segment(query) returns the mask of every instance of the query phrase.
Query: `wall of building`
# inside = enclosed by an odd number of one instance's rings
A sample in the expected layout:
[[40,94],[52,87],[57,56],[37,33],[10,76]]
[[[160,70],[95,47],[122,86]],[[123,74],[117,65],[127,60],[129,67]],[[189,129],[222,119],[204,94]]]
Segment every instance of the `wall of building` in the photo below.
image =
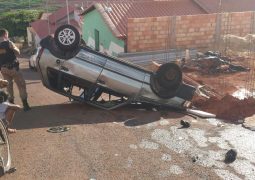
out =
[[251,32],[255,33],[254,29],[254,12],[239,12],[237,13],[211,14],[203,15],[175,16],[177,17],[167,17],[137,18],[128,20],[127,37],[127,51],[130,52],[153,51],[166,49],[177,48],[210,48],[214,47],[217,43],[221,42],[222,36],[226,34],[233,34],[239,36],[244,36]]
[[94,32],[96,28],[99,32],[99,36],[100,52],[106,53],[110,55],[116,55],[120,53],[124,52],[124,41],[121,40],[115,37],[110,30],[108,26],[103,20],[100,14],[95,10],[93,10],[85,15],[84,18],[83,28],[82,29],[83,33],[83,38],[88,46],[89,46],[94,49],[95,47],[95,39]]

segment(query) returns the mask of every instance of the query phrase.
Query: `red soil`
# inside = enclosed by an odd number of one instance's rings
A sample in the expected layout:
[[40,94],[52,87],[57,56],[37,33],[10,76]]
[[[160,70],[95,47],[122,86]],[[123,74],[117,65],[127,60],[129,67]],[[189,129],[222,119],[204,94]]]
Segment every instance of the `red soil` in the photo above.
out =
[[255,99],[251,98],[240,100],[230,95],[231,94],[240,88],[255,88],[250,86],[250,84],[255,84],[255,80],[253,75],[255,71],[253,60],[245,59],[237,59],[233,62],[236,64],[242,65],[251,69],[249,72],[243,72],[231,73],[223,74],[225,73],[217,74],[205,74],[200,72],[202,71],[184,72],[184,73],[201,84],[207,85],[215,92],[220,95],[218,98],[214,97],[207,99],[199,97],[194,97],[193,102],[194,106],[204,111],[209,112],[216,114],[217,118],[225,120],[230,122],[237,123],[237,121],[246,117],[252,116],[255,112]]
[[213,97],[207,100],[203,99],[197,100],[194,103],[195,106],[204,111],[209,112],[215,114],[217,118],[222,119],[229,122],[238,123],[237,121],[251,116],[255,113],[255,100],[254,98],[250,98],[242,100],[240,100],[232,96],[227,94],[227,95],[220,99],[215,98]]

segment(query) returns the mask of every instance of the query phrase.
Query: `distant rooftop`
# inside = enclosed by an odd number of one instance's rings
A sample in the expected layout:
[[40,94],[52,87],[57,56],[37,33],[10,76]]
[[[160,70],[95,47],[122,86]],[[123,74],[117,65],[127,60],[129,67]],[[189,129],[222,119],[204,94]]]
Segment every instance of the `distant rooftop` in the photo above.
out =
[[205,10],[191,0],[174,0],[170,1],[161,1],[131,2],[133,1],[127,2],[109,2],[97,3],[92,5],[81,14],[84,15],[95,9],[99,11],[106,22],[112,29],[116,29],[115,35],[120,38],[124,38],[126,35],[127,22],[128,18],[137,18],[156,17],[167,16],[184,15],[207,14]]
[[221,0],[221,7],[220,4],[220,0],[194,0],[194,2],[195,2],[203,8],[209,13],[226,12],[236,12],[251,11],[255,11],[255,0]]
[[[36,21],[31,23],[31,26],[36,33],[41,39],[46,37],[46,36],[54,34],[55,30],[61,25],[62,25],[64,24],[60,24],[57,26],[53,24],[48,23],[48,20],[38,20]],[[71,19],[70,22],[70,24],[78,28],[79,26],[79,25],[75,20]]]
[[[63,19],[67,17],[67,7],[62,7],[56,11],[50,14],[51,13],[43,13],[40,19],[31,23],[30,24],[35,33],[41,38],[43,38],[54,33],[57,28],[58,27],[68,22],[64,21],[60,21]],[[79,24],[76,20],[72,19],[70,19],[70,24],[74,26],[79,30],[80,30],[80,26]],[[73,13],[75,8],[72,6],[68,6],[69,11],[69,15]]]
[[[63,7],[59,9],[53,13],[49,16],[49,22],[52,23],[56,23],[54,22],[58,21],[67,16],[68,12],[67,14],[67,7]],[[74,12],[75,9],[74,6],[70,6],[70,4],[68,7],[69,13],[70,15],[73,11]]]

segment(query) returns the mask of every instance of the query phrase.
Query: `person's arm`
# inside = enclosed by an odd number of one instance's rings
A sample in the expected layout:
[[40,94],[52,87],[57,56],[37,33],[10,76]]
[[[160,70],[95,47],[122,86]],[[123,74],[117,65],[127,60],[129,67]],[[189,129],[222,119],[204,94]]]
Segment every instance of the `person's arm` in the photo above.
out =
[[7,87],[8,83],[8,81],[3,79],[0,79],[0,88],[4,88]]
[[18,48],[13,42],[9,41],[10,42],[9,45],[10,43],[10,48],[13,49],[15,54],[18,55],[20,54],[20,50]]
[[7,109],[14,110],[22,109],[21,108],[19,105],[8,103],[8,105]]

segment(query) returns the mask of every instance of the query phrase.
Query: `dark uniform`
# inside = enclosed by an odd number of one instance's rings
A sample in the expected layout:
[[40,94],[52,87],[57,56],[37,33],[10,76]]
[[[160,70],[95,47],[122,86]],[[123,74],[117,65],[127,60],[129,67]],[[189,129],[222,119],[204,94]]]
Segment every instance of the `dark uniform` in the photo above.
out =
[[9,101],[13,103],[14,102],[13,83],[13,79],[17,85],[21,99],[22,99],[23,106],[25,111],[29,110],[30,108],[27,102],[27,94],[25,81],[20,71],[19,70],[19,62],[18,62],[15,54],[13,48],[15,45],[10,41],[0,41],[0,62],[1,72],[4,79],[8,81],[7,92],[8,90],[9,96]]

